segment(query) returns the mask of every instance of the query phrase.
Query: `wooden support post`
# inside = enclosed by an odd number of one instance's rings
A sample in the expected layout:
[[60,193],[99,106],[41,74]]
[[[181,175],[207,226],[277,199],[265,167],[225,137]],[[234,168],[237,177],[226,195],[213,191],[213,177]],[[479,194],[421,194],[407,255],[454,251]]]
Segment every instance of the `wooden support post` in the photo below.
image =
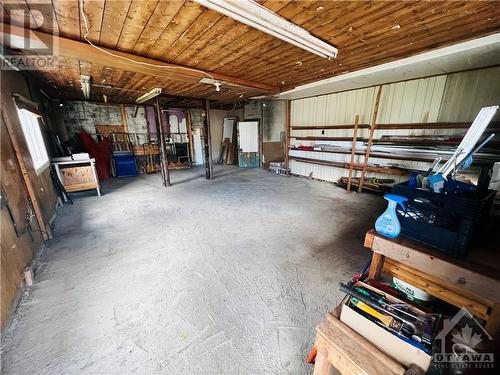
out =
[[490,314],[490,316],[486,324],[485,328],[489,335],[493,337],[496,340],[500,339],[500,303],[495,303]]
[[191,115],[189,109],[186,109],[185,113],[186,119],[186,123],[188,134],[189,147],[190,163],[192,166],[194,159],[194,146],[193,141],[192,122]]
[[355,122],[354,126],[352,143],[351,152],[350,162],[349,167],[348,180],[347,187],[347,191],[350,191],[351,189],[352,178],[353,170],[354,159],[356,155],[356,149],[357,133],[359,122],[359,115],[355,115]]
[[206,119],[205,124],[206,128],[205,135],[205,154],[206,158],[205,162],[206,174],[206,179],[212,179],[213,177],[212,153],[211,140],[210,120],[209,116],[210,108],[210,103],[209,99],[205,99],[205,105]]
[[373,142],[373,138],[378,111],[380,100],[381,93],[382,89],[382,86],[378,86],[373,113],[370,126],[370,131],[366,149],[364,159],[358,190],[358,192],[361,192],[363,188],[364,180],[371,148]]
[[326,355],[318,351],[318,352],[315,359],[314,371],[313,375],[329,375],[330,371],[331,365]]
[[260,102],[260,120],[258,123],[258,131],[259,161],[259,168],[263,168],[264,164],[263,161],[264,157],[263,146],[263,137],[264,133],[263,132],[265,118],[264,120],[264,107],[263,102]]
[[288,175],[289,167],[289,150],[290,142],[291,120],[291,101],[287,99],[286,104],[286,114],[285,135],[285,168]]
[[168,166],[168,162],[165,142],[165,138],[164,131],[161,119],[161,108],[158,96],[155,101],[155,107],[157,116],[159,140],[160,142],[160,162],[162,175],[163,185],[167,187],[171,186],[169,171]]
[[128,133],[128,126],[126,113],[124,104],[120,104],[120,111],[122,123],[124,133]]
[[381,274],[383,267],[385,259],[384,255],[381,254],[376,252],[373,252],[372,257],[372,259],[369,271],[369,279],[378,280]]

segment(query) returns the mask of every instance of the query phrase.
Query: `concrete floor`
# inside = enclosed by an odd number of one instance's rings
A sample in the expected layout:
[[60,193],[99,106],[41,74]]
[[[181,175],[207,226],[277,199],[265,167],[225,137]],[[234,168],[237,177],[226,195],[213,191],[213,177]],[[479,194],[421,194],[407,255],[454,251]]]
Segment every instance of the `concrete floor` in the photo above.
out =
[[173,187],[166,189],[161,186],[159,174],[103,182],[103,196],[99,198],[90,193],[75,194],[75,204],[60,209],[55,224],[55,238],[49,242],[41,259],[34,286],[23,297],[2,346],[3,374],[306,374],[313,371],[304,361],[314,339],[314,326],[342,299],[336,284],[347,279],[362,267],[370,255],[362,246],[364,234],[384,206],[384,200],[370,194],[349,193],[330,184],[302,178],[277,176],[261,169],[245,170],[232,167],[217,167],[213,181],[206,181],[200,168],[173,172]]

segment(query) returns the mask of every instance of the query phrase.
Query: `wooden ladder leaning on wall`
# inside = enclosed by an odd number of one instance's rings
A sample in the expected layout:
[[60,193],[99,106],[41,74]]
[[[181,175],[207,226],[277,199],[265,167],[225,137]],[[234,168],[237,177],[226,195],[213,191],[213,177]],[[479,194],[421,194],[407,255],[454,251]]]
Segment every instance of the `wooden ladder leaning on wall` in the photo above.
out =
[[373,141],[374,132],[375,130],[377,117],[379,108],[382,87],[381,84],[378,88],[375,100],[375,102],[370,125],[370,130],[364,157],[360,179],[358,187],[358,192],[362,192],[367,168],[368,160],[370,156],[371,148]]

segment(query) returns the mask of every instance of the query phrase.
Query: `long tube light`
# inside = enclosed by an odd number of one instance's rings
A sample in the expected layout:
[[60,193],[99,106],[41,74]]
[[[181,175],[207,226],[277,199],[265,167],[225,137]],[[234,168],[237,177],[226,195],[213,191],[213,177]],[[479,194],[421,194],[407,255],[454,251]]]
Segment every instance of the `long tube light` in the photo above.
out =
[[193,0],[201,5],[230,17],[238,21],[255,28],[291,44],[322,57],[330,59],[335,58],[338,52],[337,48],[313,36],[306,30],[291,22],[252,0]]
[[86,75],[81,75],[81,86],[85,100],[90,98],[90,92],[91,88],[90,81],[91,80],[90,76]]
[[153,89],[136,99],[136,103],[143,103],[161,94],[162,90],[161,88],[153,88]]

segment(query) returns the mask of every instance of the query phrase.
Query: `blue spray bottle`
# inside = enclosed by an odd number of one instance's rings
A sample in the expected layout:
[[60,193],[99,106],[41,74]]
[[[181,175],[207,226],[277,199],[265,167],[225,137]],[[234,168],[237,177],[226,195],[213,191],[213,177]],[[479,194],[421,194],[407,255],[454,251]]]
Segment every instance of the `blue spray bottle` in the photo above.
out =
[[375,230],[379,233],[385,236],[392,238],[398,237],[401,230],[401,226],[396,213],[396,207],[398,203],[404,210],[404,202],[408,200],[407,198],[397,195],[391,194],[387,194],[383,196],[388,202],[388,206],[384,213],[376,220],[375,225]]

